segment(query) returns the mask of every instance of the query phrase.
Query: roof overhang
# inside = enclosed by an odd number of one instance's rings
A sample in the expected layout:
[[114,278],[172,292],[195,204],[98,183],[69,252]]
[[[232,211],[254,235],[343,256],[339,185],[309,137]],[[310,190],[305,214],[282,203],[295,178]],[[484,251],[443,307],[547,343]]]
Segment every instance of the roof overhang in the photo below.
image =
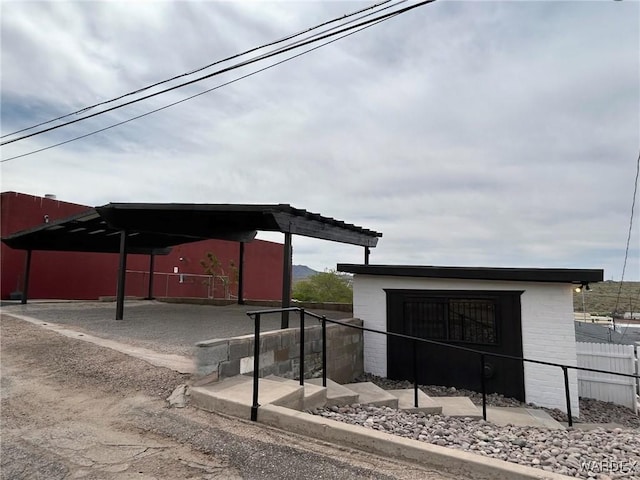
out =
[[80,214],[11,234],[1,240],[14,249],[33,250],[98,252],[119,253],[121,232],[127,233],[127,253],[168,253],[171,246],[208,239],[217,239],[241,242],[251,242],[259,231],[274,231],[375,248],[381,233],[295,208],[285,204],[265,205],[221,204],[182,204],[110,203],[101,207],[91,208]]
[[363,246],[375,247],[382,234],[351,224],[283,204],[151,204],[111,203],[96,209],[109,224],[118,229],[132,229],[165,234],[178,234],[202,238],[221,238],[226,237],[240,241],[248,241],[254,238],[256,231],[271,231],[294,234],[332,241]]
[[[120,230],[112,228],[100,216],[94,208],[67,218],[43,224],[33,228],[14,233],[1,240],[13,249],[53,251],[70,251],[112,253],[118,253],[120,249]],[[187,239],[180,237],[164,237],[160,239],[155,236],[138,232],[127,232],[128,253],[157,254],[169,254],[171,246],[186,242]]]
[[547,282],[581,284],[596,283],[602,281],[604,273],[602,269],[567,269],[545,268],[509,268],[475,267],[428,266],[406,265],[372,265],[350,264],[337,264],[338,271],[356,274],[410,277],[442,278],[451,279],[480,280],[530,282]]

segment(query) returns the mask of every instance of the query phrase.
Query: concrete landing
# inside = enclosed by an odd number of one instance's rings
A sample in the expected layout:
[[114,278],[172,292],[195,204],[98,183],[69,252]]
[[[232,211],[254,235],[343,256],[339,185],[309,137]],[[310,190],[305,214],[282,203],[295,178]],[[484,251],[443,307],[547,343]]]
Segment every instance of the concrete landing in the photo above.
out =
[[566,429],[563,425],[551,417],[548,413],[543,410],[518,407],[493,407],[487,406],[487,421],[503,426],[510,424],[516,426],[534,426],[552,429]]
[[[190,387],[189,394],[193,405],[204,410],[212,412],[219,412],[244,418],[250,418],[252,401],[253,383],[252,378],[242,375],[223,380],[214,384],[198,387]],[[258,401],[259,405],[273,404],[296,410],[302,410],[304,401],[304,389],[299,385],[292,385],[281,382],[265,379],[259,379],[259,396]]]
[[435,402],[442,407],[442,415],[449,416],[459,417],[482,418],[482,411],[474,405],[468,397],[433,397],[434,402]]
[[398,408],[398,398],[387,391],[370,382],[361,382],[342,385],[358,394],[358,398],[357,402],[361,404],[368,404],[378,406],[387,406],[396,409]]
[[[352,390],[327,378],[326,405],[327,407],[353,404],[358,402],[358,394]],[[314,378],[304,382],[322,387],[322,378]]]
[[427,414],[442,414],[442,407],[433,399],[420,390],[418,390],[418,407],[415,407],[414,389],[400,389],[398,390],[387,390],[388,393],[398,398],[398,409],[410,413],[423,412]]

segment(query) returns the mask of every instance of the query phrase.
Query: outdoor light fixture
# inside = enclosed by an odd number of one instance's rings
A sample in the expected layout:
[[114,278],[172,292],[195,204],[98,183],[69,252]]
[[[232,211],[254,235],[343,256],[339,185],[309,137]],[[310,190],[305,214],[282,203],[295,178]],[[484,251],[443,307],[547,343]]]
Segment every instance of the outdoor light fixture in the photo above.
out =
[[578,286],[575,287],[574,291],[577,293],[579,293],[584,290],[588,291],[592,290],[587,282],[583,282]]
[[[590,288],[588,282],[581,282],[581,284],[574,289],[576,293],[582,293],[583,318],[583,321],[586,322],[587,320],[586,308],[585,303],[585,293],[584,295],[585,290],[590,292]],[[594,320],[592,318],[592,324]]]

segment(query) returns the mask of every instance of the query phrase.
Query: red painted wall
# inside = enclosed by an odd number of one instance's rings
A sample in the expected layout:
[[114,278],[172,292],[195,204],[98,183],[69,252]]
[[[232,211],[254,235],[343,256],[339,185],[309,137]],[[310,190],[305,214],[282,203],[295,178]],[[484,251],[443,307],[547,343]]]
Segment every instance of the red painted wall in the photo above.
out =
[[[32,255],[29,291],[29,299],[96,299],[101,296],[114,296],[116,291],[118,262],[118,255],[75,252],[56,252],[34,251]],[[205,298],[211,294],[216,298],[223,298],[226,292],[221,281],[217,279],[210,290],[206,278],[180,274],[205,274],[200,261],[206,258],[207,252],[212,252],[220,261],[227,274],[230,261],[238,265],[239,255],[239,243],[217,240],[206,240],[174,247],[169,256],[155,256],[154,296],[189,297]],[[3,192],[0,196],[0,233],[2,237],[44,223],[44,216],[48,215],[50,221],[77,214],[90,208],[86,206],[14,192]],[[244,278],[244,295],[245,299],[268,300],[281,300],[282,281],[283,244],[256,240],[245,245]],[[12,249],[2,243],[0,252],[1,298],[7,300],[12,292],[21,291],[25,264],[26,251]],[[126,296],[146,296],[148,291],[149,256],[131,254],[127,258]],[[229,293],[237,296],[237,284],[229,285]],[[178,268],[179,274],[174,276],[174,267]]]

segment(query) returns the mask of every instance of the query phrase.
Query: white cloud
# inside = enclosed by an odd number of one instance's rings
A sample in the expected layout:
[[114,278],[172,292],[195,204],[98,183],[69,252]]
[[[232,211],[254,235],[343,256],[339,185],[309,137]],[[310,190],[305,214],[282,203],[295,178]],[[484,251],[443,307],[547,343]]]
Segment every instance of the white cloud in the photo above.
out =
[[[2,189],[38,194],[56,193],[60,199],[93,205],[114,201],[287,203],[385,233],[371,257],[373,262],[495,266],[604,267],[608,278],[621,275],[640,131],[639,4],[627,2],[435,2],[292,61],[151,116],[65,146],[2,164]],[[2,7],[2,128],[4,133],[194,68],[365,6],[338,2],[227,3],[195,2],[3,2]],[[69,128],[3,147],[3,159],[125,119],[250,72],[260,63]],[[320,269],[342,262],[362,262],[362,248],[294,238],[295,261]],[[639,233],[635,228],[627,278],[640,278],[638,251]]]

